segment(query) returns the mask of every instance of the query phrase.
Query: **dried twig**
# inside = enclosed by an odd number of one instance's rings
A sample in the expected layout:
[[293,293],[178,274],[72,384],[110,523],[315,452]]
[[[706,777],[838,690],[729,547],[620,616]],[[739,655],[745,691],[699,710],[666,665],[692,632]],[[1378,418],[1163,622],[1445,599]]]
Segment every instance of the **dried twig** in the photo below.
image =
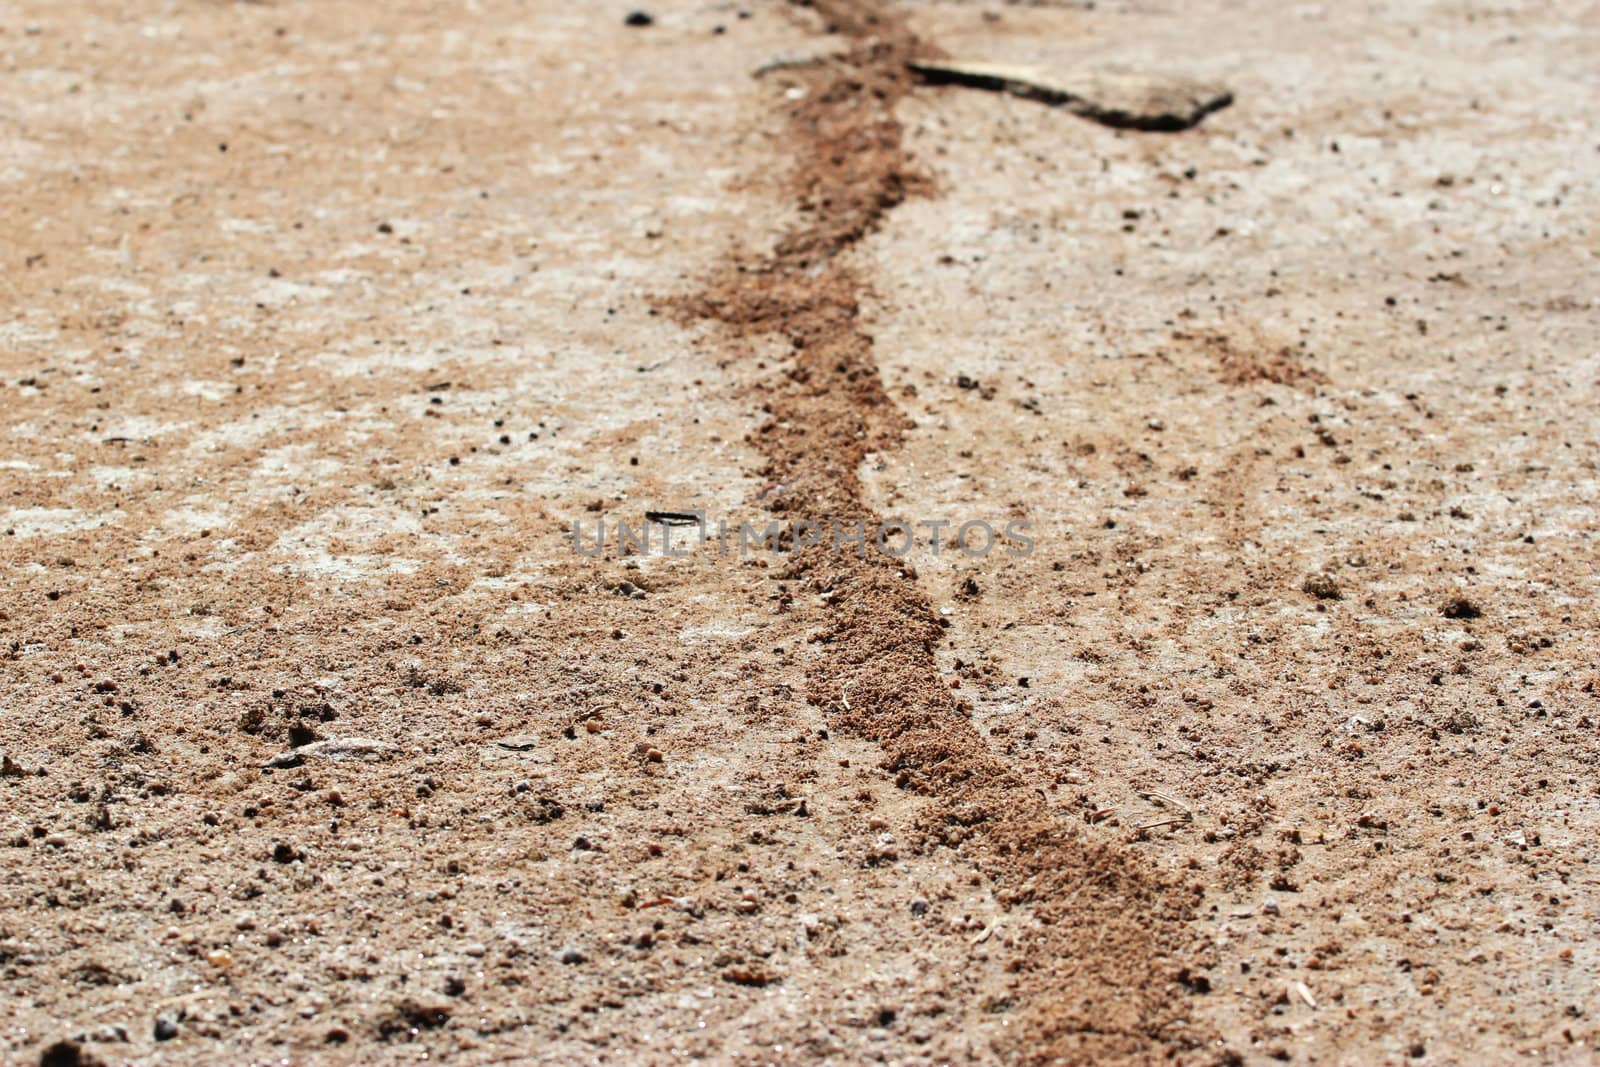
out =
[[1177,809],[1173,814],[1154,820],[1138,824],[1134,829],[1145,830],[1192,823],[1195,817],[1192,809],[1176,797],[1161,791],[1152,790],[1139,793],[1141,797],[1163,808]]

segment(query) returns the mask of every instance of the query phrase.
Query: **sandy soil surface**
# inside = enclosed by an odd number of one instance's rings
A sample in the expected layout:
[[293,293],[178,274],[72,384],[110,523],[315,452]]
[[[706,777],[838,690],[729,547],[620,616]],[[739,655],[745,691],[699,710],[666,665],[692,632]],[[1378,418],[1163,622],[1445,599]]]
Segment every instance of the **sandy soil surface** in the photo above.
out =
[[[1591,1063],[1600,1033],[1600,636],[1595,613],[1600,212],[1600,12],[1590,3],[1244,3],[658,0],[637,26],[618,3],[171,0],[148,5],[0,3],[0,671],[0,1059],[7,1063]],[[1231,88],[1234,104],[1181,134],[1116,130],[1018,96],[918,82],[907,64],[936,58],[1198,78]],[[723,549],[717,526],[895,521],[915,527],[904,556],[802,544]],[[615,538],[650,511],[703,512],[712,536],[655,524],[643,552]],[[1003,531],[984,556],[948,541],[968,521]]]

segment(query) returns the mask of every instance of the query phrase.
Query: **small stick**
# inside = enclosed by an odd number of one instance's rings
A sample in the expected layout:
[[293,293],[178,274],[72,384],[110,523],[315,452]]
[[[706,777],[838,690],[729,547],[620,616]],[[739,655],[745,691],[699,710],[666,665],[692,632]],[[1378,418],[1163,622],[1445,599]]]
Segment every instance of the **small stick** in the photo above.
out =
[[678,526],[699,525],[704,521],[701,513],[646,510],[645,515],[646,522],[653,522],[669,526]]
[[1140,796],[1160,805],[1179,809],[1186,814],[1188,820],[1193,820],[1193,811],[1179,799],[1165,792],[1150,790],[1152,791],[1141,792]]

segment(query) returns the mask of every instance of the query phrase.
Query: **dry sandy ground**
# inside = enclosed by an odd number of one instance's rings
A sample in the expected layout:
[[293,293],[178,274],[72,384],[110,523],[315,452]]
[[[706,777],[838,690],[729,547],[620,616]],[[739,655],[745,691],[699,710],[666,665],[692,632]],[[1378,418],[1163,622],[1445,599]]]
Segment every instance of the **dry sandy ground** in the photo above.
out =
[[[609,1],[28,3],[0,3],[0,569],[0,1059],[7,1063],[1349,1063],[1592,1063],[1600,970],[1600,642],[1595,611],[1600,212],[1600,12],[1590,3],[1069,3],[660,0],[637,28]],[[1017,97],[912,82],[907,60],[936,56],[1183,74],[1227,83],[1236,103],[1181,134],[1118,132]],[[1028,522],[983,558],[920,541],[904,559],[803,551],[575,552],[572,523],[639,523],[647,510],[703,509],[714,522]]]

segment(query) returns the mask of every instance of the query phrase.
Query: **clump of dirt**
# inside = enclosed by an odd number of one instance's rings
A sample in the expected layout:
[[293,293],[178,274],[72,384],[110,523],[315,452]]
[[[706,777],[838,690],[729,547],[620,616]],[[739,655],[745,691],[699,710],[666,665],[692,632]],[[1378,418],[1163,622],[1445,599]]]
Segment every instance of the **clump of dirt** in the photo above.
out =
[[1222,332],[1195,334],[1183,331],[1173,333],[1174,340],[1197,346],[1214,361],[1219,379],[1225,384],[1239,386],[1268,383],[1294,387],[1327,384],[1329,380],[1322,372],[1304,365],[1300,356],[1293,347],[1284,344],[1274,345],[1263,340],[1252,341]]
[[39,1062],[41,1067],[102,1067],[104,1061],[76,1041],[62,1040],[48,1046],[41,1054]]
[[1302,583],[1302,591],[1320,600],[1339,600],[1343,598],[1342,590],[1336,578],[1330,573],[1324,571],[1308,575]]
[[1454,596],[1445,600],[1440,609],[1440,613],[1446,618],[1458,620],[1470,620],[1480,618],[1483,613],[1482,608],[1475,601],[1463,596]]
[[450,1006],[437,1004],[426,1004],[414,998],[405,998],[396,1004],[391,1012],[377,1022],[378,1036],[388,1039],[399,1039],[409,1035],[414,1036],[419,1030],[432,1029],[445,1025],[450,1020],[451,1012]]
[[[830,595],[829,626],[811,638],[829,651],[807,678],[809,702],[832,707],[839,725],[882,746],[899,785],[937,799],[925,830],[931,844],[975,847],[1002,900],[1033,913],[1014,994],[1024,1025],[1015,1036],[1015,1053],[1021,1060],[1116,1060],[1146,1056],[1159,1043],[1171,1048],[1196,1047],[1180,972],[1195,968],[1204,955],[1187,926],[1195,899],[1132,855],[1090,842],[1039,806],[1036,794],[993,753],[939,673],[934,657],[942,622],[926,594],[885,555],[862,558],[819,545],[792,556],[785,577]],[[927,190],[904,146],[894,107],[911,88],[907,62],[936,53],[898,18],[863,0],[832,0],[814,5],[826,24],[856,42],[842,57],[795,73],[803,92],[783,110],[794,151],[790,185],[803,220],[766,255],[734,257],[693,297],[669,302],[682,318],[715,320],[741,335],[777,334],[788,339],[793,353],[783,382],[775,384],[755,443],[768,462],[764,475],[784,490],[768,507],[816,521],[870,518],[858,470],[867,452],[893,447],[906,422],[885,391],[858,309],[863,286],[843,255],[909,195]]]

